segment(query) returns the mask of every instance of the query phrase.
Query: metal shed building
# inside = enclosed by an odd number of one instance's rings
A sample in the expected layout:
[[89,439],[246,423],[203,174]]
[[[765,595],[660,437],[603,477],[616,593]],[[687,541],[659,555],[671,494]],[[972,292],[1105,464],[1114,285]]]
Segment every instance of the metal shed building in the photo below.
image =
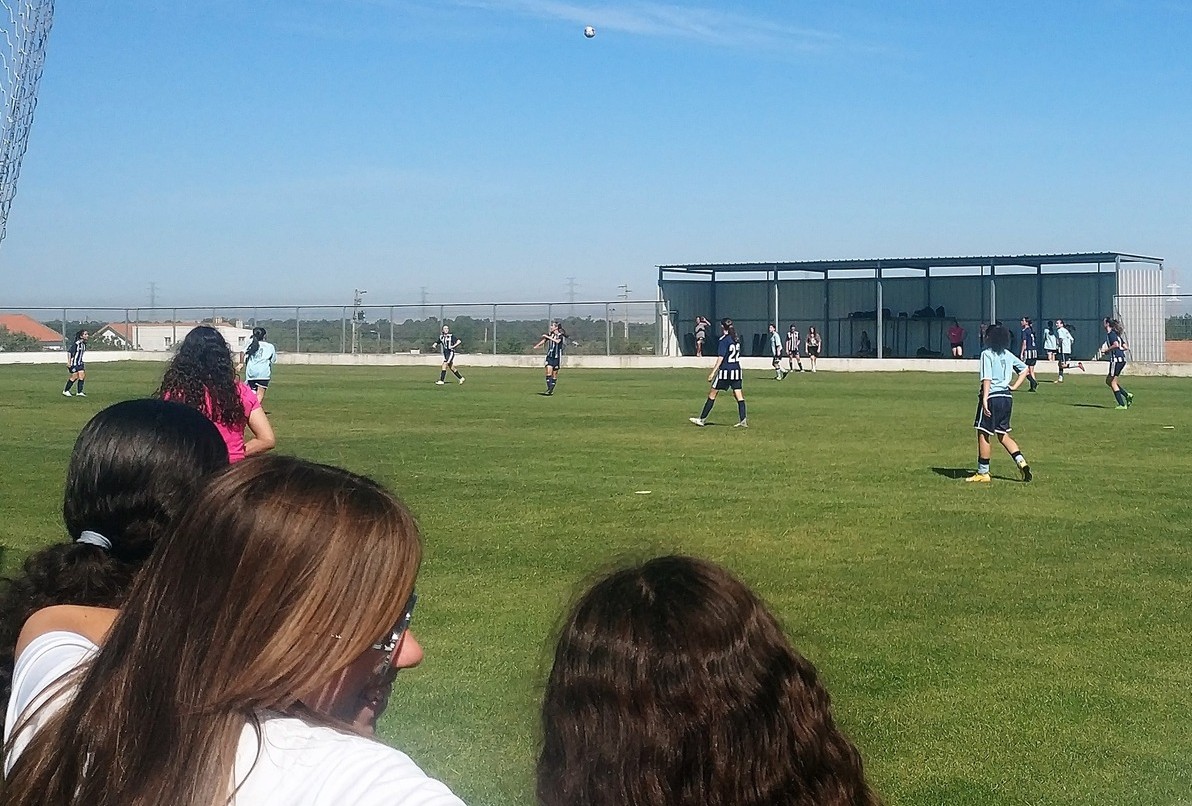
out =
[[792,322],[803,332],[811,325],[823,336],[825,356],[858,356],[864,333],[876,357],[927,357],[950,353],[946,332],[954,318],[966,329],[965,355],[978,354],[980,325],[996,320],[1014,326],[1023,315],[1033,319],[1041,350],[1045,322],[1062,317],[1076,336],[1075,354],[1089,356],[1103,338],[1102,318],[1113,313],[1122,319],[1136,361],[1164,361],[1163,259],[1116,252],[1069,254],[877,259],[716,264],[658,265],[659,291],[683,355],[693,354],[693,324],[695,315],[733,318],[747,354],[762,355],[768,323],[775,322],[783,334]]

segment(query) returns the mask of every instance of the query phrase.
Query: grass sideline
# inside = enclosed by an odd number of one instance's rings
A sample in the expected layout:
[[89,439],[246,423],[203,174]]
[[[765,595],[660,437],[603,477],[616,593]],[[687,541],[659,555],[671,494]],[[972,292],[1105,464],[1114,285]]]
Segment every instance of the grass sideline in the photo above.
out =
[[[372,474],[398,491],[418,515],[427,541],[415,628],[427,651],[424,665],[399,677],[383,734],[476,806],[531,803],[537,705],[556,623],[583,581],[619,560],[681,550],[724,562],[754,586],[777,611],[795,643],[823,673],[843,724],[861,748],[872,780],[888,804],[1172,804],[1192,791],[1192,670],[1187,661],[1192,529],[1189,380],[1126,377],[1138,400],[1131,411],[1115,411],[1110,393],[1094,373],[1016,396],[1014,430],[1036,472],[1034,484],[1019,483],[1008,456],[994,453],[992,485],[968,485],[952,477],[973,466],[975,378],[945,374],[797,374],[778,384],[763,370],[745,373],[750,429],[692,427],[707,388],[699,370],[562,370],[557,395],[545,399],[537,370],[462,368],[468,383],[436,387],[433,369],[280,367],[267,404],[283,451]],[[150,394],[160,374],[159,364],[96,365],[83,400],[61,397],[61,366],[0,366],[0,536],[8,569],[27,551],[61,536],[60,499],[65,466],[77,431],[94,412],[117,400]],[[722,397],[709,419],[723,426],[737,421],[732,398]]]

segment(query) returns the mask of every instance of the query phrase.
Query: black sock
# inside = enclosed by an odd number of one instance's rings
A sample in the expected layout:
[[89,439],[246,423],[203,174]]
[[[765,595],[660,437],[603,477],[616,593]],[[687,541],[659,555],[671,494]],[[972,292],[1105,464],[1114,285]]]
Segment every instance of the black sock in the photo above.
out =
[[713,407],[714,403],[714,399],[708,398],[705,403],[700,418],[701,420],[706,419]]

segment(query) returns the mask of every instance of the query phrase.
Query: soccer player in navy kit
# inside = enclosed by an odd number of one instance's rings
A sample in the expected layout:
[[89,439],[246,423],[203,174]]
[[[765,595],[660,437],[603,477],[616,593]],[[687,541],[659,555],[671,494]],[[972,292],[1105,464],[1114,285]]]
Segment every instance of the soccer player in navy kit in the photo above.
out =
[[63,396],[72,397],[71,387],[77,380],[78,388],[77,396],[87,397],[84,391],[85,371],[84,355],[86,350],[89,333],[85,330],[81,330],[76,333],[73,341],[68,350],[68,380],[63,391]]
[[547,396],[553,395],[567,335],[561,323],[553,320],[549,325],[548,331],[533,348],[536,349],[546,344],[545,371],[546,391],[540,394]]
[[441,369],[440,379],[436,381],[436,385],[444,385],[446,373],[449,369],[462,385],[466,379],[453,367],[456,348],[461,344],[460,340],[454,338],[450,331],[450,327],[444,324],[440,338],[437,343],[441,350],[443,359]]
[[1020,357],[1027,368],[1027,378],[1030,385],[1028,391],[1033,392],[1037,391],[1038,383],[1035,376],[1035,366],[1037,362],[1037,348],[1036,337],[1032,327],[1032,322],[1030,318],[1024,316],[1021,320],[1021,342]]
[[719,340],[717,361],[708,377],[708,381],[713,384],[700,416],[689,418],[690,422],[701,427],[706,426],[706,419],[712,409],[719,391],[731,389],[738,404],[739,422],[733,426],[747,428],[746,406],[742,391],[742,372],[740,362],[740,341],[731,319],[726,318],[721,320],[722,335]]
[[795,371],[795,365],[798,364],[798,371],[802,373],[803,367],[800,357],[801,342],[800,341],[800,334],[797,328],[796,324],[792,323],[788,330],[785,348],[788,360],[788,373]]
[[[967,482],[991,483],[990,467],[991,449],[990,437],[995,436],[1014,460],[1024,481],[1030,482],[1033,477],[1031,469],[1015,440],[1010,437],[1012,405],[1012,392],[1020,387],[1027,374],[1028,367],[1009,350],[1011,334],[1004,326],[994,324],[987,329],[984,336],[987,347],[981,354],[981,386],[974,425],[977,431],[978,449],[978,464],[976,473],[966,479]],[[1020,374],[1012,381],[1015,370]]]
[[1126,345],[1121,333],[1121,325],[1116,319],[1106,318],[1104,324],[1106,335],[1103,345],[1098,349],[1097,358],[1108,353],[1109,359],[1109,369],[1104,383],[1112,389],[1117,404],[1115,408],[1121,410],[1129,408],[1132,403],[1134,395],[1120,385],[1119,377],[1126,364]]

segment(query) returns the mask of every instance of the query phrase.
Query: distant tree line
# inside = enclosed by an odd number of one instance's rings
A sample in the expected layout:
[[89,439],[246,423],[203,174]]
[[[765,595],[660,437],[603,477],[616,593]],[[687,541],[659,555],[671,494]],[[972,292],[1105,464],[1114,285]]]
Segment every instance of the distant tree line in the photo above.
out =
[[[578,354],[605,354],[607,341],[612,354],[654,354],[655,323],[628,323],[628,338],[625,321],[585,318],[561,318],[568,335],[567,352]],[[339,353],[351,351],[352,323],[343,319],[301,320],[290,319],[257,319],[256,324],[267,329],[267,339],[281,351],[297,351],[300,342],[301,352]],[[392,324],[393,352],[406,353],[415,350],[425,353],[433,350],[443,323],[436,316],[420,320],[408,319]],[[496,321],[497,352],[503,354],[523,354],[531,352],[533,346],[547,330],[548,319]],[[455,336],[463,341],[461,353],[493,353],[493,320],[460,316],[446,320]],[[360,321],[357,325],[360,353],[390,353],[390,323],[387,318],[371,321]],[[95,334],[107,322],[66,320],[65,329],[68,338],[81,328]],[[117,350],[122,349],[94,339],[88,344],[90,350]],[[43,323],[59,332],[63,331],[62,320],[51,320]],[[253,322],[245,320],[244,327],[251,328]]]

